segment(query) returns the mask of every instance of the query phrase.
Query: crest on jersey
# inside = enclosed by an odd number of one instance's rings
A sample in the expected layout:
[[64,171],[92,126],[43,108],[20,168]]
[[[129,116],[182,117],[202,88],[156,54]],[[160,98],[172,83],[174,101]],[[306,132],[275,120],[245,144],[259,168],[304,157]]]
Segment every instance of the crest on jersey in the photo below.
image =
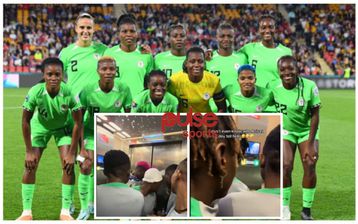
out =
[[319,94],[318,87],[315,87],[313,90],[313,92],[314,96],[318,96]]
[[283,135],[285,136],[289,134],[289,132],[288,131],[283,129]]
[[136,102],[133,101],[131,106],[133,107],[131,108],[136,108],[137,106]]
[[240,65],[241,64],[235,63],[234,67],[236,71],[239,69]]
[[203,97],[205,100],[209,100],[210,98],[210,94],[208,93],[204,93]]
[[138,67],[143,68],[144,66],[144,62],[142,61],[138,61],[138,65],[137,63]]
[[62,104],[61,107],[61,111],[66,112],[68,109],[68,105],[64,104]]
[[101,54],[95,53],[94,56],[95,59],[98,60],[99,60],[101,56],[99,55]]
[[263,109],[261,105],[258,105],[256,108],[256,112],[262,112]]
[[115,102],[114,106],[118,108],[120,108],[122,104],[123,103],[119,100]]

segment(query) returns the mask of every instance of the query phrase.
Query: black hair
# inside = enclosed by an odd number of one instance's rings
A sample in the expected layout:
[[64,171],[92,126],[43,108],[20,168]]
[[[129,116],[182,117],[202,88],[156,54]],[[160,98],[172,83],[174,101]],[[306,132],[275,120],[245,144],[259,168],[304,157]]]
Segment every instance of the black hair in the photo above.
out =
[[135,19],[134,15],[130,14],[124,14],[120,16],[117,21],[117,26],[119,27],[124,24],[131,24],[136,25],[136,17]]
[[280,175],[280,125],[279,125],[273,129],[266,138],[266,140],[263,149],[263,154],[265,157],[265,166],[268,165],[270,169],[274,172]]
[[188,72],[186,67],[185,65],[188,59],[190,53],[201,53],[203,55],[204,63],[204,71],[205,69],[205,53],[203,49],[201,47],[197,46],[192,46],[194,47],[189,48],[186,53],[186,57],[183,63],[183,64],[182,68],[185,73],[187,73]]
[[127,154],[124,152],[120,150],[110,150],[105,153],[104,158],[104,168],[103,172],[108,178],[111,173],[114,177],[119,177],[125,175],[129,175],[130,167],[130,160]]
[[230,30],[234,30],[234,27],[230,24],[226,22],[221,23],[218,27],[217,32],[217,34],[219,30],[230,29]]
[[49,65],[56,65],[61,67],[62,72],[63,72],[63,68],[64,68],[63,62],[59,59],[55,57],[51,57],[44,59],[41,65],[41,72],[44,73],[45,67]]
[[164,77],[165,79],[165,83],[166,81],[167,83],[168,79],[164,71],[160,70],[152,70],[149,74],[145,75],[144,80],[144,89],[148,89],[148,85],[150,81],[151,77],[158,75]]
[[277,62],[277,67],[279,68],[280,63],[284,60],[292,60],[292,63],[293,61],[295,67],[297,68],[295,69],[298,69],[297,60],[295,59],[296,58],[290,55],[286,55],[281,57],[280,57]]
[[274,23],[276,27],[276,23],[277,19],[275,18],[276,17],[270,14],[265,14],[261,16],[260,17],[258,21],[259,25],[260,24],[262,20],[267,19],[271,19],[275,22]]
[[176,164],[172,164],[170,165],[165,169],[165,173],[172,172],[173,172],[177,169],[178,165]]
[[168,32],[168,36],[170,36],[172,31],[179,28],[184,30],[185,32],[185,28],[183,24],[174,24],[170,26]]

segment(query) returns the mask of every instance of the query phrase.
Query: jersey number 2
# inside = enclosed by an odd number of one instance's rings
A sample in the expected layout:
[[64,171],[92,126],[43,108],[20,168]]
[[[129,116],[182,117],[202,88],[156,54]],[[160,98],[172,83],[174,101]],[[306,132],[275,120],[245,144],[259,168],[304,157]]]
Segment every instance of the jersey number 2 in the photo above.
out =
[[73,72],[77,72],[78,71],[77,66],[77,62],[78,64],[77,60],[73,60],[72,62],[71,60],[71,71]]

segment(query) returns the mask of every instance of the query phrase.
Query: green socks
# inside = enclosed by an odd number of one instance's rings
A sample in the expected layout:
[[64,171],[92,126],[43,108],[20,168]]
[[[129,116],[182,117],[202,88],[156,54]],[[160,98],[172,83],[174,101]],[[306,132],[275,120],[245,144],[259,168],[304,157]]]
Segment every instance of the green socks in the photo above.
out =
[[283,206],[288,206],[290,205],[291,191],[291,187],[285,187],[287,188],[283,188]]
[[311,208],[313,203],[315,191],[316,191],[316,188],[304,188],[302,189],[303,193],[303,207],[306,208]]
[[74,190],[74,185],[72,185],[62,184],[62,209],[69,209],[72,202],[72,197]]
[[89,195],[88,199],[89,198],[88,202],[93,203],[94,201],[94,169],[93,167],[90,175],[89,191]]
[[35,184],[22,184],[22,196],[23,210],[31,210],[32,208],[32,202],[35,188]]
[[78,183],[79,199],[80,197],[81,208],[82,210],[87,209],[88,205],[89,193],[90,193],[89,191],[90,179],[91,179],[90,175],[85,175],[81,173],[79,175]]

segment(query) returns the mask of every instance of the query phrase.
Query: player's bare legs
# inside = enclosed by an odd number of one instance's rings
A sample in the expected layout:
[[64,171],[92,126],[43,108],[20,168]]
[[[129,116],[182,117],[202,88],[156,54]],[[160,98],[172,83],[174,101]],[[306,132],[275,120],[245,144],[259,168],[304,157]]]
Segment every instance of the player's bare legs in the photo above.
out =
[[306,141],[299,144],[299,150],[301,155],[301,159],[303,167],[304,173],[302,182],[303,192],[303,208],[301,214],[302,219],[307,220],[311,220],[313,219],[311,215],[311,208],[313,203],[316,186],[317,179],[316,172],[316,165],[318,158],[318,154],[319,144],[317,140],[315,140],[314,143],[314,148],[313,148],[315,155],[312,159],[310,156],[306,156],[306,158],[304,158],[304,151],[313,150],[309,148],[309,141]]

